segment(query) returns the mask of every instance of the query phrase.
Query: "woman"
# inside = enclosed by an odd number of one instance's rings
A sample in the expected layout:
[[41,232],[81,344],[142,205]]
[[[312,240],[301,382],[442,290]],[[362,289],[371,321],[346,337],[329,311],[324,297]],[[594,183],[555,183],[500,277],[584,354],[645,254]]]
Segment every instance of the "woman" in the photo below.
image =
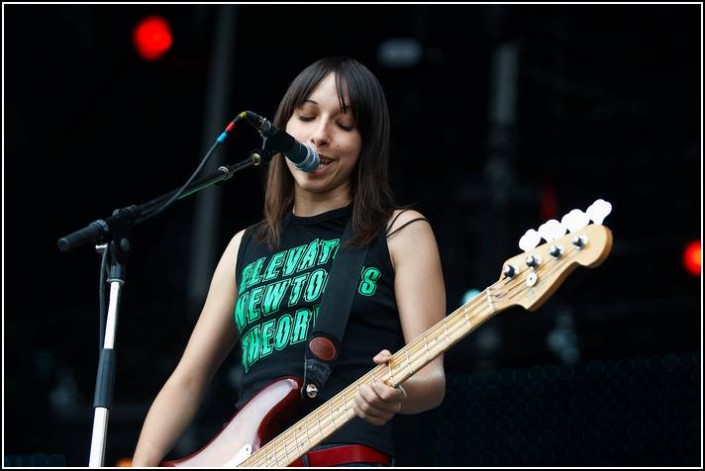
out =
[[[214,274],[206,302],[179,364],[158,395],[147,416],[133,459],[133,466],[157,466],[192,421],[214,374],[241,337],[243,384],[238,408],[249,402],[261,389],[282,376],[304,376],[304,351],[320,305],[322,292],[345,226],[351,218],[354,235],[347,246],[368,248],[335,368],[308,410],[321,404],[376,366],[385,363],[391,354],[445,317],[445,293],[438,250],[430,224],[416,211],[396,208],[388,181],[389,117],[385,96],[377,79],[365,66],[350,58],[325,58],[310,65],[292,82],[276,113],[274,124],[317,150],[321,164],[312,172],[302,172],[280,154],[269,163],[265,200],[265,218],[260,224],[237,233],[226,247]],[[377,381],[359,386],[354,398],[354,418],[322,442],[314,464],[304,458],[303,465],[334,466],[357,462],[390,464],[394,452],[390,420],[396,413],[413,414],[437,407],[444,398],[445,380],[442,357],[437,357],[398,387]],[[354,449],[363,453],[346,453]]]

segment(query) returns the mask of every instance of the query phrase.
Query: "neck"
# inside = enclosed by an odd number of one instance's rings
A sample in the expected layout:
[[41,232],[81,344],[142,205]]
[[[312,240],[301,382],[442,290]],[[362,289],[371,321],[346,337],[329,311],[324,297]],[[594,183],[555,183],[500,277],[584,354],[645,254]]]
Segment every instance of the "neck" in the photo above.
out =
[[294,215],[301,217],[310,217],[347,206],[352,200],[348,193],[330,194],[319,194],[297,191],[295,198],[293,210]]

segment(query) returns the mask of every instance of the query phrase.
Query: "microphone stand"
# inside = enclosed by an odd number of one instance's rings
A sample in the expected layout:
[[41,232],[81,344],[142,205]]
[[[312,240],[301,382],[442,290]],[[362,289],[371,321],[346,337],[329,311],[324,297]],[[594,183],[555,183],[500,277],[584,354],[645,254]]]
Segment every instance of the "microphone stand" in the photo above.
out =
[[[110,265],[108,282],[110,286],[108,312],[102,349],[100,354],[94,399],[95,412],[89,463],[89,467],[101,467],[104,459],[108,417],[113,393],[116,360],[114,348],[120,295],[125,280],[126,264],[130,254],[131,244],[129,239],[131,227],[159,214],[176,194],[177,201],[230,178],[237,172],[269,161],[276,151],[265,142],[264,149],[251,152],[249,158],[230,166],[222,166],[212,173],[182,188],[172,191],[140,205],[132,205],[125,208],[115,210],[110,217],[94,221],[87,226],[60,238],[58,242],[59,249],[65,252],[90,242],[96,243],[96,250],[109,250]],[[110,239],[108,248],[102,243]]]

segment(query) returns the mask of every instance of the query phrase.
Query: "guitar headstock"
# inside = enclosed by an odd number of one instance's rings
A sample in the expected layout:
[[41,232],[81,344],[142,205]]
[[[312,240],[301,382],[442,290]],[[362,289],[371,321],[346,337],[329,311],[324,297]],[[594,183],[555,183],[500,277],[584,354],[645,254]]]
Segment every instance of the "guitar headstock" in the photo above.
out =
[[[518,305],[532,311],[541,306],[577,266],[597,267],[609,256],[613,240],[611,231],[601,223],[611,210],[611,204],[603,200],[598,200],[585,211],[573,210],[564,216],[561,221],[551,220],[542,225],[538,231],[531,229],[521,238],[519,245],[525,253],[509,258],[504,264],[499,282],[495,284],[495,295],[499,289],[503,294],[492,298],[493,302],[501,308]],[[538,245],[542,239],[546,242]]]

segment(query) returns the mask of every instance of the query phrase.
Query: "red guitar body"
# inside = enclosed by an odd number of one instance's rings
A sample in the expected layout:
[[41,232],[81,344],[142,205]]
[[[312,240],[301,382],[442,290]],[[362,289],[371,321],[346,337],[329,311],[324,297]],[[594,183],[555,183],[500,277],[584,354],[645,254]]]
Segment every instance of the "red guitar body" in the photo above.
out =
[[266,387],[246,403],[211,441],[198,451],[182,459],[161,462],[161,466],[174,467],[235,467],[265,443],[277,435],[287,424],[300,401],[300,389],[302,385],[300,379],[292,377],[286,377],[275,382]]

